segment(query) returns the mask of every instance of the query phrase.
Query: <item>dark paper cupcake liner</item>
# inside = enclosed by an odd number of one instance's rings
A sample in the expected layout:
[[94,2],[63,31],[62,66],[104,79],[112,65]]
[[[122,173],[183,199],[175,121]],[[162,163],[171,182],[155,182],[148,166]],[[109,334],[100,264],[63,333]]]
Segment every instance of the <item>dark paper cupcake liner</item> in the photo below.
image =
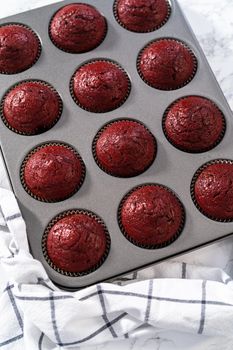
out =
[[[147,170],[148,170],[155,160],[157,153],[157,144],[156,139],[155,137],[147,127],[141,122],[137,120],[128,118],[119,118],[106,123],[106,124],[101,127],[95,136],[92,143],[92,151],[94,159],[99,168],[106,173],[112,176],[120,178],[131,178],[139,175],[143,173]],[[104,167],[101,164],[98,159],[96,152],[96,144],[100,136],[103,132],[105,130],[111,125],[119,122],[122,121],[128,121],[136,123],[134,124],[139,124],[143,126],[148,132],[152,137],[154,142],[154,155],[153,160],[149,163],[147,167],[145,167],[143,171],[131,176],[124,176],[116,175],[109,171]]]
[[[107,258],[110,250],[111,242],[110,236],[107,228],[104,222],[99,216],[92,212],[88,210],[84,209],[72,209],[63,212],[59,214],[50,221],[47,226],[43,234],[42,239],[42,251],[45,259],[49,266],[57,272],[65,276],[72,277],[79,277],[84,276],[93,272],[100,268]],[[106,238],[106,249],[104,254],[97,265],[93,266],[92,268],[82,272],[78,272],[76,273],[63,270],[57,267],[50,259],[47,252],[47,239],[50,229],[61,219],[62,219],[67,216],[73,215],[74,214],[84,214],[90,216],[90,217],[95,219],[99,224],[101,224],[104,229],[105,234]]]
[[[27,136],[39,135],[49,130],[57,123],[60,118],[62,114],[63,108],[63,103],[61,97],[57,91],[52,85],[45,81],[37,79],[26,79],[15,84],[8,89],[5,93],[1,101],[0,108],[0,116],[2,120],[7,127],[7,128],[16,133],[20,135]],[[49,128],[45,128],[45,129],[37,133],[28,133],[20,131],[11,126],[8,122],[4,115],[4,104],[8,94],[14,89],[19,86],[23,83],[27,83],[28,82],[36,82],[49,88],[56,94],[59,104],[59,111],[57,116],[53,123],[51,124]]]
[[[161,90],[164,91],[174,91],[179,89],[185,86],[191,82],[196,74],[198,67],[198,62],[197,58],[191,48],[184,42],[182,40],[169,37],[166,37],[157,39],[151,41],[142,48],[139,53],[137,59],[137,70],[140,77],[147,85],[155,89]],[[169,41],[174,41],[178,43],[183,45],[189,52],[191,55],[193,59],[193,64],[194,66],[193,71],[188,80],[187,80],[182,84],[174,88],[166,88],[159,86],[160,85],[156,86],[153,85],[144,78],[143,74],[140,69],[140,63],[142,55],[145,49],[149,47],[152,43],[162,41],[164,40]]]
[[[86,169],[85,164],[80,155],[73,147],[63,142],[46,142],[35,147],[27,154],[22,163],[20,169],[20,179],[23,187],[26,192],[33,198],[39,201],[49,203],[55,203],[63,201],[73,196],[80,189],[83,184],[85,177],[86,173]],[[32,193],[25,182],[24,177],[24,172],[27,162],[31,156],[39,150],[44,148],[48,146],[62,146],[72,151],[80,161],[82,168],[82,172],[80,181],[78,185],[74,191],[70,194],[67,196],[60,199],[52,200],[48,200],[38,196]]]
[[233,161],[228,159],[215,159],[204,164],[200,167],[198,169],[195,173],[192,179],[190,187],[191,198],[192,198],[194,204],[199,211],[205,216],[210,219],[214,221],[225,223],[233,222],[233,217],[228,219],[224,219],[213,217],[215,216],[210,215],[203,210],[199,205],[196,199],[195,194],[195,184],[199,176],[202,172],[205,169],[209,166],[215,164],[233,164]]
[[125,24],[121,22],[120,18],[119,18],[117,10],[118,0],[115,0],[113,6],[113,10],[114,16],[117,22],[125,29],[134,33],[149,33],[157,30],[164,26],[168,21],[171,15],[171,11],[172,13],[170,2],[167,0],[166,0],[168,12],[167,15],[163,21],[159,24],[153,27],[152,29],[148,30],[144,31],[146,30],[137,31],[129,29]]
[[[224,115],[220,108],[211,100],[210,99],[203,96],[195,95],[190,95],[179,98],[170,104],[165,111],[162,120],[162,128],[165,136],[171,145],[175,147],[177,149],[184,152],[192,154],[204,153],[213,149],[222,141],[226,131],[226,120]],[[177,103],[182,100],[187,98],[188,97],[200,97],[205,99],[212,103],[213,106],[218,109],[222,116],[223,126],[222,131],[218,139],[209,147],[203,150],[193,151],[189,150],[184,147],[180,147],[173,142],[169,137],[166,131],[165,123],[166,121],[167,116],[171,108]]]
[[[82,109],[92,113],[107,113],[111,111],[115,110],[124,104],[129,96],[131,89],[131,82],[129,77],[126,71],[121,65],[114,61],[110,59],[106,59],[102,58],[98,59],[99,58],[95,59],[92,59],[88,61],[87,61],[79,66],[77,68],[73,74],[71,78],[69,87],[70,91],[70,93],[75,103]],[[112,109],[107,110],[109,111],[104,111],[96,110],[94,111],[82,105],[76,97],[73,90],[73,84],[75,75],[79,69],[85,66],[96,62],[107,62],[111,63],[116,66],[116,67],[122,71],[127,79],[128,83],[128,89],[127,93],[121,103]]]
[[[55,40],[52,38],[51,31],[51,25],[53,20],[55,16],[62,8],[66,6],[65,4],[64,6],[60,8],[54,13],[49,22],[48,32],[51,42],[60,50],[67,53],[72,54],[80,54],[93,51],[94,50],[99,46],[100,46],[105,39],[108,31],[108,23],[106,18],[101,14],[103,16],[105,23],[105,29],[104,34],[102,38],[98,43],[96,46],[89,50],[86,50],[78,52],[71,50],[66,49],[57,44]],[[95,7],[89,4],[88,5],[90,6],[95,8]]]
[[[181,234],[183,230],[185,223],[185,211],[184,207],[182,203],[175,193],[169,188],[167,186],[156,183],[148,183],[140,185],[139,185],[131,189],[122,199],[119,205],[117,215],[118,219],[118,223],[121,231],[125,238],[133,244],[141,248],[153,250],[151,249],[158,249],[166,247],[173,243]],[[125,230],[121,220],[121,214],[122,208],[125,202],[128,198],[134,191],[144,187],[146,187],[147,186],[157,186],[166,190],[172,194],[177,200],[180,206],[182,214],[182,217],[179,229],[177,231],[170,239],[164,242],[157,244],[153,245],[149,245],[141,244],[129,236]]]
[[5,24],[1,24],[0,27],[6,26],[10,26],[12,25],[21,27],[25,28],[31,32],[34,36],[36,39],[38,44],[38,48],[37,55],[35,58],[35,59],[30,65],[23,69],[17,70],[13,72],[1,71],[0,69],[0,74],[9,75],[17,74],[23,72],[27,70],[33,66],[35,65],[35,64],[38,60],[41,54],[42,48],[41,42],[38,36],[34,30],[33,30],[28,26],[24,24],[18,23],[3,23]]

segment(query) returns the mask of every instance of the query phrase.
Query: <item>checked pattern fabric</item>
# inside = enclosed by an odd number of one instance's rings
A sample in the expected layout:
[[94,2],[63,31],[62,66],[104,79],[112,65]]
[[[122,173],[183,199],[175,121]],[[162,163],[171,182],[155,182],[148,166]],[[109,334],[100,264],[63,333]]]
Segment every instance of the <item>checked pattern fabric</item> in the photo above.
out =
[[180,263],[171,263],[163,264],[163,271],[158,267],[151,271],[149,279],[141,280],[143,273],[139,272],[127,276],[112,283],[101,283],[72,293],[59,290],[49,279],[41,263],[32,258],[29,252],[26,237],[25,224],[23,220],[13,193],[7,190],[0,189],[0,205],[1,209],[0,218],[0,349],[32,350],[77,349],[85,345],[95,345],[132,338],[136,330],[148,325],[154,329],[177,331],[207,336],[226,336],[233,345],[233,280],[220,269],[197,267]]

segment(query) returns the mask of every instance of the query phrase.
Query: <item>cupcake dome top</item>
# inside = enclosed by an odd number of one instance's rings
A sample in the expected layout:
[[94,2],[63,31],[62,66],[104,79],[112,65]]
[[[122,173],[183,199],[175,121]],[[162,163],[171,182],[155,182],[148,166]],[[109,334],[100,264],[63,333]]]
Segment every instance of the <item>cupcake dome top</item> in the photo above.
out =
[[166,39],[159,39],[148,44],[140,53],[138,59],[138,67],[139,73],[143,80],[149,85],[157,89],[164,90],[174,90],[184,86],[190,82],[195,74],[196,70],[197,62],[195,57],[191,50],[184,44],[182,42],[175,39]]
[[18,84],[7,92],[4,98],[2,112],[6,125],[11,128],[16,132],[22,133],[28,135],[38,134],[51,128],[58,119],[61,113],[62,105],[60,97],[56,91],[50,86],[48,84],[41,81],[26,81]]
[[159,28],[166,22],[169,16],[170,10],[170,6],[167,0],[116,0],[115,4],[115,8],[116,16],[120,24],[130,31],[139,32],[149,32]]
[[85,167],[78,153],[72,148],[64,144],[52,144],[48,143],[38,147],[31,151],[24,161],[21,172],[22,172],[22,176],[21,180],[26,191],[38,200],[50,202],[54,202],[63,200],[71,196],[79,189],[83,182],[85,174]]
[[202,169],[199,170],[197,176],[194,176],[194,184],[193,193],[197,207],[207,216],[214,220],[221,221],[233,221],[233,162],[225,160],[227,161],[213,161],[213,163],[204,165]]
[[133,120],[118,120],[109,123],[98,132],[96,138],[94,146],[94,155],[99,166],[105,171],[113,176],[126,177],[135,176],[145,171],[152,163],[156,155],[156,142],[154,137],[145,126],[138,122]]
[[55,267],[64,271],[64,272],[77,273],[87,272],[90,269],[98,267],[107,253],[108,238],[105,231],[105,226],[95,217],[88,212],[77,213],[68,215],[58,220],[50,229],[47,237],[46,248],[49,260]]
[[15,74],[23,71],[31,67],[35,63],[38,58],[40,54],[41,47],[40,42],[37,36],[31,29],[24,25],[18,24],[8,24],[0,26],[0,73],[11,74]]
[[225,120],[223,115],[219,108],[210,100],[206,98],[198,96],[189,96],[180,99],[171,105],[166,112],[163,122],[163,126],[165,134],[170,142],[176,147],[184,151],[191,152],[203,152],[211,149],[217,145],[221,140],[225,131]]
[[175,240],[181,232],[184,224],[184,211],[183,206],[174,193],[166,187],[158,184],[150,184],[146,185],[142,185],[133,189],[122,200],[119,210],[119,216],[121,228],[124,234],[132,243],[145,248],[160,248],[169,244]]
[[128,96],[130,88],[130,82],[127,74],[120,66],[110,61],[95,60],[81,66],[75,73],[72,80],[72,91],[75,100],[80,107],[89,111],[98,113],[101,112],[107,112],[115,109],[125,102]]
[[87,4],[75,3],[63,7],[56,12],[51,21],[49,30],[51,39],[58,48],[71,53],[83,53],[94,49],[102,42],[106,34],[107,28],[106,21],[99,11],[92,6]]

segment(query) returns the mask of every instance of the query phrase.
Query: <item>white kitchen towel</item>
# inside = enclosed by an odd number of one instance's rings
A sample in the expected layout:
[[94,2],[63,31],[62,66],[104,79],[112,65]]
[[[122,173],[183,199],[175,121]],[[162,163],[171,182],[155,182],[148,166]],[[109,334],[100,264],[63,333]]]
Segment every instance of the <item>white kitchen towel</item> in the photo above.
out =
[[[156,270],[155,274],[161,277],[144,280],[131,281],[136,275],[132,274],[114,283],[101,283],[73,293],[59,290],[49,279],[41,263],[32,258],[28,250],[25,225],[15,198],[12,192],[1,188],[0,190],[0,348],[15,350],[30,350],[79,349],[80,345],[102,344],[112,341],[119,342],[135,337],[135,330],[146,327],[157,330],[176,331],[206,337],[223,337],[231,350],[233,345],[233,280],[220,269],[193,266],[182,263],[171,263],[163,264],[163,271]],[[140,278],[140,272],[137,277]]]

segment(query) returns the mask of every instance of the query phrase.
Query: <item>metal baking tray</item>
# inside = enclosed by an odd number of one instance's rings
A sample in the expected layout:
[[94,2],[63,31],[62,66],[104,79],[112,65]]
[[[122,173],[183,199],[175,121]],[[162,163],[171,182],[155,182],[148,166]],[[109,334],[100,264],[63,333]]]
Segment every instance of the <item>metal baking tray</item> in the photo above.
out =
[[[222,223],[211,220],[200,213],[192,201],[190,193],[190,184],[193,176],[197,169],[206,162],[218,158],[226,158],[233,159],[233,132],[232,113],[222,92],[192,31],[182,13],[177,1],[171,0],[171,16],[165,25],[158,30],[148,33],[133,33],[120,26],[113,15],[113,0],[78,0],[93,5],[107,18],[108,30],[106,38],[95,50],[80,54],[71,54],[63,52],[53,45],[48,34],[49,21],[55,12],[70,1],[61,2],[0,20],[0,24],[15,22],[26,24],[34,30],[41,39],[42,49],[41,57],[33,67],[19,74],[0,76],[0,98],[2,98],[7,89],[19,81],[27,79],[38,79],[46,81],[55,87],[63,100],[63,113],[57,124],[47,132],[34,136],[23,136],[10,131],[0,119],[0,139],[3,153],[13,188],[20,205],[27,227],[28,238],[33,256],[42,262],[52,280],[59,285],[68,288],[75,289],[96,283],[148,265],[201,246],[227,236],[233,232],[233,223]],[[111,248],[107,259],[99,269],[83,277],[70,277],[62,275],[52,269],[44,259],[41,246],[42,235],[49,221],[59,213],[74,208],[80,208],[92,211],[103,219],[111,235]],[[179,238],[173,243],[165,248],[150,250],[140,248],[129,242],[120,231],[117,219],[118,205],[125,194],[136,185],[152,182],[160,183],[169,187],[176,193],[184,205],[186,213],[185,227]],[[86,165],[86,177],[83,185],[77,193],[65,201],[56,203],[46,203],[35,200],[26,193],[20,181],[19,173],[21,164],[26,154],[34,147],[46,141],[63,141],[75,147],[82,157]],[[133,118],[143,122],[156,137],[158,146],[157,157],[153,164],[144,174],[131,178],[117,178],[104,173],[97,165],[92,154],[92,141],[97,131],[107,122],[118,118]],[[207,153],[192,154],[179,151],[168,142],[162,130],[162,116],[169,105],[177,99],[189,95],[199,95],[212,99],[224,113],[227,127],[224,138],[217,147]],[[116,110],[106,113],[91,114],[77,106],[71,96],[69,89],[70,79],[76,68],[82,63],[95,58],[109,58],[120,64],[128,72],[132,85],[131,92],[126,102]],[[164,37],[175,38],[184,41],[193,51],[198,61],[198,68],[194,79],[185,87],[171,91],[162,91],[153,88],[144,83],[137,72],[136,61],[139,51],[151,40]]]

